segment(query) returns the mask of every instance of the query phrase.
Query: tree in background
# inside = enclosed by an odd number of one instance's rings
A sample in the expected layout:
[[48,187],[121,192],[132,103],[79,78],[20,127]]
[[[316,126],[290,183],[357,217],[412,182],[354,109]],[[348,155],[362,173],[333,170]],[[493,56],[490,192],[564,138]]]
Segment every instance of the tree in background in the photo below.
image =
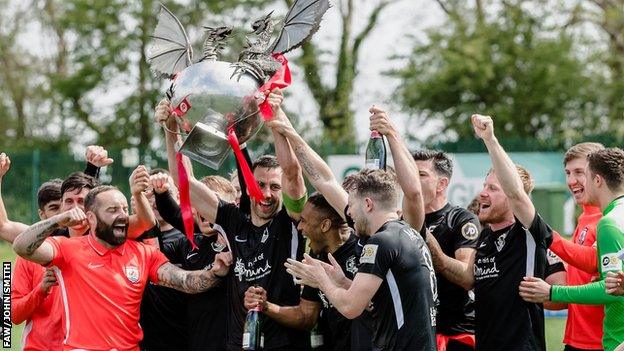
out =
[[586,67],[587,63],[577,53],[573,35],[564,30],[554,30],[548,27],[549,14],[536,6],[529,8],[524,1],[504,1],[487,9],[480,0],[473,2],[437,0],[449,19],[443,25],[428,31],[428,41],[417,43],[406,67],[396,72],[403,82],[397,92],[402,105],[416,116],[413,122],[417,125],[433,120],[441,122],[442,133],[434,135],[431,141],[454,139],[473,139],[473,133],[468,122],[470,115],[476,112],[495,116],[497,132],[501,139],[509,138],[544,141],[550,145],[561,146],[568,140],[578,138],[584,131],[593,130],[604,121],[605,109],[599,103],[599,94],[596,83],[599,79]]
[[[394,1],[379,0],[368,15],[364,27],[357,33],[354,28],[353,22],[356,11],[355,0],[336,0],[331,3],[338,10],[340,17],[339,40],[336,61],[327,63],[336,68],[334,84],[330,86],[328,82],[322,80],[324,63],[320,58],[318,46],[312,41],[303,46],[302,55],[297,62],[303,67],[305,75],[304,79],[317,103],[319,110],[319,118],[324,128],[324,138],[334,148],[333,152],[344,153],[357,152],[356,145],[356,138],[351,104],[354,81],[358,73],[358,60],[362,43],[364,42],[378,23],[379,16],[384,9]],[[289,7],[293,0],[284,0]]]

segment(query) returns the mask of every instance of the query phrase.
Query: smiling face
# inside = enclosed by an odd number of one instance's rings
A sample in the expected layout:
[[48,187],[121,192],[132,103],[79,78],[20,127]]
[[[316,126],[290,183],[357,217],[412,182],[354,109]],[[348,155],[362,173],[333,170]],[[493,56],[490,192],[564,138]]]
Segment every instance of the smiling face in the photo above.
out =
[[478,217],[481,222],[489,224],[494,224],[503,222],[508,219],[513,217],[507,196],[505,195],[497,178],[494,172],[490,172],[487,176],[485,180],[483,189],[479,195],[479,200],[480,204]]
[[[300,216],[300,221],[297,228],[303,235],[309,239],[311,248],[313,252],[320,252],[323,247],[326,240],[323,230],[324,225],[323,224],[324,221],[330,221],[326,218],[323,218],[318,210],[316,210],[314,205],[308,202],[305,206]],[[331,226],[326,224],[326,227]]]
[[264,220],[268,220],[274,217],[282,206],[282,172],[281,168],[273,168],[257,167],[254,171],[254,175],[263,194],[264,198],[262,201],[257,201],[251,198],[251,205],[253,213],[259,218]]
[[116,190],[111,190],[97,194],[96,204],[92,212],[88,212],[89,222],[92,226],[95,225],[95,235],[100,239],[112,246],[118,246],[124,243],[126,239],[129,222],[128,207],[127,201],[124,195],[120,192]]
[[580,205],[584,205],[589,203],[588,191],[586,190],[587,176],[587,170],[588,162],[586,158],[576,158],[567,162],[565,166],[566,181],[568,188],[572,194],[573,197],[576,204]]

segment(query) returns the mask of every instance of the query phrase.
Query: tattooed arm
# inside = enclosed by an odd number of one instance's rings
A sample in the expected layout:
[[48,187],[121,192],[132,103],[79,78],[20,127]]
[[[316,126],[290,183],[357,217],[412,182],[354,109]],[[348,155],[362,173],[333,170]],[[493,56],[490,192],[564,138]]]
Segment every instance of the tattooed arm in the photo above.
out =
[[66,227],[73,226],[86,220],[86,216],[82,210],[77,207],[52,217],[46,220],[41,221],[31,226],[15,238],[13,245],[13,250],[20,256],[33,262],[45,265],[49,264],[54,259],[54,251],[52,247],[49,243],[43,241],[59,227]]
[[474,285],[474,263],[476,252],[474,249],[458,249],[456,252],[456,258],[448,257],[442,250],[439,244],[435,238],[430,232],[426,237],[426,242],[431,254],[435,271],[441,274],[450,281],[468,290],[472,289]]
[[212,270],[202,270],[186,271],[168,262],[162,265],[158,270],[159,285],[176,289],[186,293],[190,293],[193,294],[205,291],[217,285],[223,277],[219,276]]
[[285,115],[278,115],[273,119],[266,124],[277,132],[286,137],[306,176],[315,189],[319,191],[339,214],[344,217],[344,211],[347,205],[348,194],[337,181],[328,165],[305,141],[297,132]]

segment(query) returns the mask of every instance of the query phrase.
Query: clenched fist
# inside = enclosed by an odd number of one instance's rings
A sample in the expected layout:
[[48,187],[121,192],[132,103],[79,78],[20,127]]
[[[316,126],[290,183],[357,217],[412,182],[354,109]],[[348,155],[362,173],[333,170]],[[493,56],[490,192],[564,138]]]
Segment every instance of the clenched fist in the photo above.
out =
[[4,153],[0,153],[0,178],[1,178],[9,171],[11,162],[9,156]]
[[144,191],[149,187],[150,183],[150,176],[147,169],[144,165],[139,165],[132,173],[129,180],[132,195],[138,195]]
[[91,145],[87,147],[85,155],[86,161],[98,167],[104,167],[110,165],[115,161],[113,159],[108,157],[108,153],[107,150],[100,146],[96,145]]
[[471,115],[471,122],[473,126],[476,135],[485,141],[489,141],[494,138],[493,121],[490,116],[485,116],[477,114]]

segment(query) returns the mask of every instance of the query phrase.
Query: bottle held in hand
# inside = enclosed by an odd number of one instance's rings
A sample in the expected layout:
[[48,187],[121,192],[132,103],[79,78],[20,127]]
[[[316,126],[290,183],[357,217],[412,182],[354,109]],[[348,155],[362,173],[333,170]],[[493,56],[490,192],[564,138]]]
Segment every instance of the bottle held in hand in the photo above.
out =
[[386,170],[386,149],[384,139],[382,135],[378,131],[372,130],[370,138],[367,147],[366,151],[366,155],[365,168],[375,169],[379,169]]
[[261,318],[262,306],[256,306],[256,307],[248,311],[244,327],[242,344],[243,350],[262,350],[263,342],[261,332]]

